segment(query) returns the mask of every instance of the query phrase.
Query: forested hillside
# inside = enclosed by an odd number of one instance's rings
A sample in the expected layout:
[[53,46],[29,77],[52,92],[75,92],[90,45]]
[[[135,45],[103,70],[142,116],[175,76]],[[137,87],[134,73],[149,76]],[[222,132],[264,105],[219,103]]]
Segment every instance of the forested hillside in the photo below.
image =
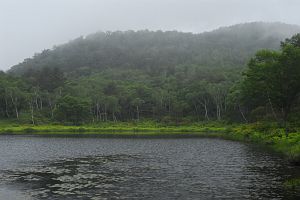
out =
[[279,49],[279,42],[296,33],[300,32],[300,27],[278,23],[258,23],[241,24],[229,27],[221,28],[214,31],[199,34],[185,33],[174,31],[146,31],[102,32],[75,39],[66,44],[56,46],[51,50],[44,50],[43,52],[35,54],[32,58],[25,59],[24,62],[12,67],[11,73],[21,74],[29,69],[38,70],[46,67],[53,68],[58,68],[67,74],[72,73],[81,75],[110,68],[127,69],[138,69],[153,74],[167,73],[173,71],[177,66],[186,65],[188,66],[193,65],[212,68],[231,68],[244,67],[250,57],[259,49]]
[[[280,46],[280,42],[300,31],[300,27],[278,23],[247,23],[223,28],[210,32],[198,34],[175,32],[150,31],[102,32],[79,38],[40,53],[11,68],[8,73],[0,73],[0,119],[15,119],[22,122],[37,124],[54,122],[78,124],[83,123],[95,123],[105,121],[121,121],[149,119],[170,123],[176,123],[215,120],[238,121],[275,120],[281,117],[281,111],[280,102],[275,99],[281,98],[266,90],[262,95],[249,86],[253,72],[248,70],[242,79],[242,73],[246,68],[247,64],[259,49],[279,50],[285,52],[285,44],[289,44],[298,49],[300,45],[296,43],[291,44],[287,41]],[[293,106],[289,107],[289,112],[299,109],[298,91],[294,89]],[[284,119],[290,118],[297,119],[297,115],[289,116]],[[293,81],[299,82],[296,72]],[[248,66],[256,65],[253,59]],[[286,75],[288,76],[294,71],[288,71]],[[253,91],[248,99],[248,91]],[[296,69],[300,68],[296,61]],[[265,85],[256,85],[260,88]],[[293,40],[298,41],[296,36]]]

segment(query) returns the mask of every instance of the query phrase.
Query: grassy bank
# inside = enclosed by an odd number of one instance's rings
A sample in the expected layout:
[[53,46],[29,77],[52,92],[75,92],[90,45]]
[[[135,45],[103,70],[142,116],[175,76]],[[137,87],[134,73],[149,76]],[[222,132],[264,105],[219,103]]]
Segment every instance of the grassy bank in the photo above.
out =
[[230,125],[222,123],[194,123],[182,125],[169,125],[153,122],[146,121],[137,123],[133,122],[127,122],[91,124],[79,126],[69,126],[53,124],[51,125],[39,125],[37,126],[13,123],[9,122],[0,122],[0,133],[5,134],[53,134],[57,135],[66,134],[90,134],[118,136],[182,136],[217,137],[239,141],[258,143],[267,146],[276,151],[286,156],[290,160],[296,163],[300,163],[300,129],[294,128],[291,132],[288,137],[286,137],[283,129],[277,127],[276,125],[267,123],[245,124],[238,124]]
[[79,126],[65,125],[59,125],[55,124],[49,125],[39,125],[35,126],[28,124],[7,123],[0,123],[0,133],[14,133],[18,134],[27,133],[44,134],[49,133],[53,134],[68,133],[72,133],[93,134],[97,133],[99,134],[108,133],[112,134],[125,132],[129,132],[137,134],[150,133],[172,133],[176,134],[180,133],[189,132],[189,133],[194,132],[200,133],[201,132],[224,132],[226,129],[226,127],[219,124],[212,124],[214,123],[206,124],[202,124],[198,123],[183,125],[169,125],[158,123],[146,121],[137,123],[133,122],[119,122],[117,123],[109,122],[97,124],[88,124]]
[[238,141],[242,141],[251,142],[264,145],[277,152],[282,154],[291,161],[297,164],[300,164],[300,130],[298,129],[291,130],[287,138],[283,128],[279,128],[274,125],[257,123],[255,124],[249,124],[237,125],[227,128],[224,135],[226,138]]

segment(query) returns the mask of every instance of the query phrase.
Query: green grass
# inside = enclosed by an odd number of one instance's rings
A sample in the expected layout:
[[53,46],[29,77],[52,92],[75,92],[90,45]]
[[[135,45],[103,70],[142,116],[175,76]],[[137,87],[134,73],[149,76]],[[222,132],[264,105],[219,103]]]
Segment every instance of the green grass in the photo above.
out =
[[217,126],[219,127],[211,126],[207,126],[204,124],[195,124],[175,126],[173,125],[166,125],[158,123],[152,122],[143,122],[139,123],[129,122],[122,122],[114,123],[110,122],[95,124],[91,124],[78,126],[54,125],[56,124],[48,125],[39,125],[35,126],[27,124],[7,123],[2,122],[0,125],[0,133],[29,133],[52,132],[50,133],[59,132],[79,132],[83,133],[94,132],[92,133],[99,132],[100,135],[102,131],[103,132],[113,131],[126,132],[130,131],[135,132],[212,132],[225,131],[225,127]]
[[293,189],[297,189],[295,188],[300,189],[300,180],[299,178],[295,178],[293,179],[292,179],[285,181],[284,185],[286,188]]

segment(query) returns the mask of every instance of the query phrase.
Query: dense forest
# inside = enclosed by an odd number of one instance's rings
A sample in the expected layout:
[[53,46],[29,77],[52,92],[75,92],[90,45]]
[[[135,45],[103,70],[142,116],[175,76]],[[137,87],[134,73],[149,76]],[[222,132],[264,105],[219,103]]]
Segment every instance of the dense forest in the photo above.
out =
[[100,32],[73,40],[66,44],[60,45],[41,52],[12,67],[7,73],[0,72],[0,119],[14,120],[24,123],[40,124],[47,123],[79,124],[86,123],[100,123],[104,121],[122,121],[151,119],[167,123],[183,123],[214,120],[238,122],[251,122],[259,120],[277,121],[283,124],[300,122],[300,104],[299,100],[300,86],[300,34],[300,27],[277,23],[248,23],[218,29],[214,31],[199,34],[185,33],[173,31],[150,31]]

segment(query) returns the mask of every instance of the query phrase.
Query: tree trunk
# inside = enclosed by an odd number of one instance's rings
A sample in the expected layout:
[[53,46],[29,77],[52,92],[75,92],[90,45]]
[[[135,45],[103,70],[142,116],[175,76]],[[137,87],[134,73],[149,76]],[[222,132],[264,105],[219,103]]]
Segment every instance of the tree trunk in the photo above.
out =
[[152,118],[155,119],[155,109],[153,105],[152,110]]
[[171,110],[171,101],[169,97],[168,102],[168,110],[170,116]]
[[205,110],[205,115],[204,115],[206,120],[210,121],[208,120],[210,120],[208,115],[207,102],[206,100],[203,100],[201,103]]
[[34,116],[34,108],[32,103],[30,101],[29,105],[31,110],[31,120],[33,125],[35,125]]
[[15,110],[17,119],[19,119],[19,113],[17,107],[15,107]]
[[207,121],[209,121],[208,112],[207,105],[207,101],[206,100],[202,100],[204,101],[201,103],[204,108],[205,112],[204,116]]
[[41,98],[39,96],[40,104],[40,108],[42,111],[43,107],[43,102]]
[[194,104],[196,116],[197,116],[198,121],[200,121],[199,116],[199,114],[198,109],[196,104]]
[[221,120],[221,112],[219,104],[218,103],[216,108],[217,110],[216,109],[217,120]]
[[115,112],[112,113],[113,117],[113,121],[116,122],[117,120],[115,114]]
[[100,108],[99,109],[98,113],[99,117],[99,121],[102,121],[102,114]]
[[99,120],[99,103],[97,101],[96,106],[96,118],[98,122]]
[[269,93],[268,96],[268,100],[271,107],[271,109],[273,116],[274,117],[277,122],[278,120],[278,119],[273,107],[273,105],[269,96]]
[[5,99],[5,110],[7,118],[9,118],[8,108],[8,104],[6,96]]
[[19,114],[18,109],[16,103],[17,102],[15,102],[13,97],[12,94],[10,95],[12,103],[14,106],[17,120],[18,118],[19,120]]
[[106,122],[107,120],[107,113],[106,104],[104,107],[105,120]]
[[206,103],[205,104],[204,106],[205,110],[205,118],[209,121],[210,120],[208,115],[208,111]]
[[287,138],[289,136],[288,123],[287,125],[288,117],[290,112],[290,108],[288,105],[287,107],[283,109],[283,126],[285,130],[285,134]]
[[52,119],[54,116],[54,111],[52,110],[54,110],[51,99],[49,97],[48,101],[50,109],[51,114],[50,112],[51,116]]
[[136,106],[137,114],[137,121],[139,121],[139,108],[140,107]]
[[37,92],[35,90],[35,100],[36,108],[39,109],[38,98]]
[[239,110],[242,116],[246,123],[248,123],[248,121],[245,116],[240,107],[240,105],[238,106],[239,108]]

